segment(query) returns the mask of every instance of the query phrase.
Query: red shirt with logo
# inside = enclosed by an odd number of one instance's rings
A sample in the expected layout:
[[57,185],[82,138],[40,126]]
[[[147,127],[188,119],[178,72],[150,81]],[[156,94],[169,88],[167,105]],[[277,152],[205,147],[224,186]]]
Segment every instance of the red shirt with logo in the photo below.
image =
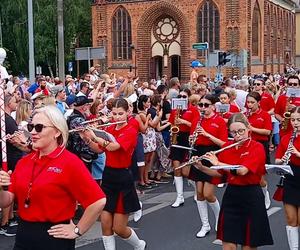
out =
[[[288,97],[285,95],[280,95],[278,99],[275,106],[275,114],[277,114],[283,117],[283,115],[286,111],[287,102],[289,97]],[[280,129],[280,137],[282,137],[287,134],[291,133],[293,129],[292,128],[290,121],[289,120],[288,125],[286,130]],[[300,106],[300,97],[295,97],[290,99],[291,104],[295,105],[296,106]]]
[[[277,159],[281,159],[284,155],[287,150],[290,139],[292,135],[292,132],[290,132],[290,133],[282,137],[276,151],[275,158]],[[289,162],[294,165],[300,167],[300,158],[293,154],[292,154]],[[299,136],[294,140],[293,145],[299,152],[300,150],[300,138]]]
[[[223,118],[217,114],[214,114],[213,116],[209,118],[205,118],[204,116],[203,120],[200,116],[200,119],[202,119],[201,123],[201,127],[208,133],[217,138],[225,142],[228,140],[228,133],[226,124]],[[195,144],[198,145],[208,146],[215,145],[209,138],[202,135],[199,135],[197,139]],[[197,126],[199,120],[199,118],[197,122],[194,121],[191,127],[191,133],[192,135]]]
[[[228,171],[222,170],[218,170],[218,172],[227,177],[227,183],[234,185],[257,185],[261,182],[261,177],[266,173],[265,166],[265,157],[266,159],[264,148],[261,143],[255,141],[251,139],[245,142],[240,146],[238,148],[234,147],[223,151],[217,156],[219,161],[231,165],[240,165],[246,167],[249,171],[245,176],[237,175],[233,175]],[[235,142],[228,142],[222,146],[225,147]]]
[[116,130],[116,125],[111,125],[113,126],[108,127],[106,131],[114,136],[117,142],[118,143],[119,143],[121,147],[117,150],[116,151],[112,151],[104,150],[106,154],[106,166],[108,166],[112,168],[127,168],[131,166],[131,161],[134,150],[137,143],[138,134],[138,130],[130,123],[118,130]]
[[[189,122],[191,122],[191,124],[196,123],[199,119],[199,113],[197,107],[193,106],[194,105],[189,105],[187,110],[182,111],[180,117],[180,118],[185,120]],[[182,132],[190,132],[191,128],[189,126],[182,124],[179,125],[179,130]],[[169,122],[173,124],[174,126],[175,118],[177,110],[172,110],[171,113],[169,120]]]
[[271,94],[267,93],[268,92],[263,92],[261,95],[260,108],[265,111],[267,112],[274,108],[275,108],[275,103],[274,99]]
[[[39,152],[33,152],[27,155],[19,161],[13,174],[9,191],[14,193],[18,206],[18,214],[22,220],[33,222],[47,222],[56,223],[68,220],[74,217],[77,203],[77,201],[85,208],[106,196],[94,180],[84,164],[77,156],[67,150],[63,147],[59,147],[46,156],[39,157]],[[25,202],[29,189],[30,182],[32,182],[32,187],[30,193],[30,201],[29,206],[25,209]]]
[[[265,111],[261,109],[260,109],[253,113],[251,113],[251,114],[248,118],[250,125],[256,128],[269,130],[272,131],[272,124],[271,115]],[[267,141],[269,140],[269,136],[267,135],[262,135],[252,131],[251,134],[252,139],[258,141]]]

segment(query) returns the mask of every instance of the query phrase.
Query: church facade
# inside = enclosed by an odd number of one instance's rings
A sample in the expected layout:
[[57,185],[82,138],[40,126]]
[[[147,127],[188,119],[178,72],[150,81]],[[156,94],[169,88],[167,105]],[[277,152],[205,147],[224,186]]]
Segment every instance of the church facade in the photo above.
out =
[[[285,65],[294,63],[296,46],[295,41],[295,2],[291,0],[146,0],[95,0],[92,6],[93,47],[104,46],[106,50],[105,64],[109,72],[124,74],[130,70],[134,71],[143,80],[160,77],[165,74],[169,77],[177,76],[184,80],[189,79],[191,61],[198,59],[205,64],[205,51],[193,49],[192,44],[208,42],[208,52],[224,51],[232,53],[232,61],[222,69],[224,75],[252,74],[266,72],[283,72]],[[216,71],[214,66],[211,70],[212,74]],[[203,68],[203,73],[207,72],[207,68]]]

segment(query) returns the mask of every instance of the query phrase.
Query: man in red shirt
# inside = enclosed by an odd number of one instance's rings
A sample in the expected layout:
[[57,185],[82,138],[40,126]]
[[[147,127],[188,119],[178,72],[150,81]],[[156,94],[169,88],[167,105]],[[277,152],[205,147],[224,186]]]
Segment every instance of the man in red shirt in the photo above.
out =
[[261,109],[267,112],[271,115],[274,113],[275,106],[275,102],[273,98],[270,94],[265,91],[264,91],[263,87],[265,86],[265,82],[263,78],[258,78],[256,79],[255,79],[253,84],[254,88],[254,91],[259,93],[261,95],[261,99],[260,104]]

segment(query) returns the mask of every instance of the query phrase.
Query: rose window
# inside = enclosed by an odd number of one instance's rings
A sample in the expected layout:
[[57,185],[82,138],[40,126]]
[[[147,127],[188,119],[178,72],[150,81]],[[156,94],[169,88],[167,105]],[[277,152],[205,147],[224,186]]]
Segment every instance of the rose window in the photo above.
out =
[[156,24],[154,30],[154,34],[157,40],[158,40],[164,43],[168,43],[174,41],[177,37],[179,34],[179,28],[177,22],[171,17],[165,17],[160,19],[159,19]]

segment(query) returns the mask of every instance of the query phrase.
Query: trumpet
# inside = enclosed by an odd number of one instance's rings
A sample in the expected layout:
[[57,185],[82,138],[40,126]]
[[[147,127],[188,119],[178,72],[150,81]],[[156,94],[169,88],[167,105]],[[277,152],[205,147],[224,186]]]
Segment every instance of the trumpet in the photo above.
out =
[[[175,170],[183,168],[187,166],[193,165],[202,160],[205,159],[205,155],[200,156],[196,157],[195,157],[192,159],[176,168],[175,169]],[[223,151],[239,145],[250,139],[249,137],[229,145],[225,147],[215,151],[212,151],[212,153],[217,154],[223,152]]]
[[[69,133],[80,132],[81,132],[88,129],[93,130],[99,129],[100,128],[109,126],[113,125],[122,124],[126,122],[127,121],[120,121],[118,122],[113,122],[100,125],[92,126],[88,125],[84,126],[81,126],[77,128],[69,130]],[[84,124],[89,124],[87,123],[86,123]]]

